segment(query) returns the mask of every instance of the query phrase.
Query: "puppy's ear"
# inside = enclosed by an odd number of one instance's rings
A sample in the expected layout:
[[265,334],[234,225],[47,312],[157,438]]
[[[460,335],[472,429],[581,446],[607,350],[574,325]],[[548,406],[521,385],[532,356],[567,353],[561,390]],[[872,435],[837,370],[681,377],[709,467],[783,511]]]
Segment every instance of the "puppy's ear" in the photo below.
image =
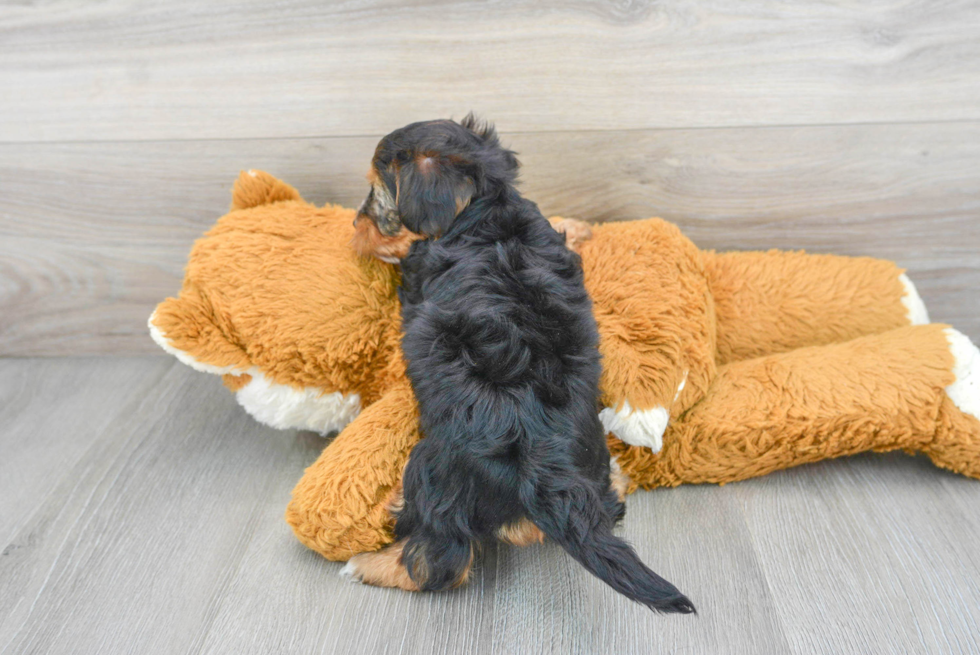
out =
[[399,166],[396,176],[396,204],[401,222],[409,231],[429,237],[438,237],[447,231],[461,211],[467,207],[475,192],[475,183],[471,178],[451,164],[430,156],[421,155],[410,159]]

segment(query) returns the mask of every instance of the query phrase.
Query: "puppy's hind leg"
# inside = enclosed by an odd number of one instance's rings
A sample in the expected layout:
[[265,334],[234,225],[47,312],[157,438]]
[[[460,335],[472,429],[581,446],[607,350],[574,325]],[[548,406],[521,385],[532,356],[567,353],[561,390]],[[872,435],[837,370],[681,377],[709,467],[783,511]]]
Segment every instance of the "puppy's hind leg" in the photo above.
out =
[[468,581],[474,557],[473,542],[438,538],[415,538],[401,540],[379,551],[364,553],[352,557],[341,571],[341,575],[366,584],[384,587],[396,587],[408,591],[441,591],[465,585]]
[[590,224],[581,220],[566,218],[555,217],[548,220],[557,232],[565,235],[566,239],[566,247],[574,252],[579,253],[583,243],[592,238],[592,233]]
[[414,528],[411,534],[378,551],[359,554],[352,557],[341,571],[341,575],[366,584],[384,587],[395,587],[408,591],[439,591],[463,585],[468,581],[474,557],[473,542],[465,537],[435,534],[430,528],[418,527],[417,519],[419,515],[410,504],[407,509],[401,489],[393,493],[388,506],[399,515],[399,524],[396,528],[396,533],[405,531],[407,526]]
[[[607,493],[603,498],[607,514],[613,517],[617,522],[622,519],[625,514],[624,500],[630,485],[630,478],[621,468],[616,458],[612,457],[610,463],[610,472],[609,481],[612,494]],[[526,517],[517,521],[503,525],[497,532],[497,538],[506,543],[516,546],[523,547],[538,543],[543,543],[545,538],[544,533]]]
[[[355,581],[376,586],[401,588],[407,591],[419,591],[419,586],[411,577],[402,562],[402,555],[405,543],[403,539],[380,550],[356,555],[352,557],[339,574]],[[387,502],[388,511],[395,514],[404,508],[404,501],[401,482],[392,491]]]
[[341,575],[356,581],[376,586],[401,588],[407,591],[418,591],[420,586],[412,579],[402,561],[402,557],[405,541],[401,540],[379,551],[364,553],[352,557],[341,571]]
[[525,517],[514,522],[503,525],[498,529],[496,534],[497,538],[503,542],[516,546],[523,547],[538,543],[543,543],[545,537],[544,533],[527,518]]
[[464,585],[468,582],[475,554],[475,542],[461,536],[424,530],[411,535],[407,540],[402,556],[403,565],[422,591],[444,591]]
[[466,583],[472,566],[476,537],[469,528],[470,522],[466,508],[472,506],[476,491],[470,484],[444,478],[455,469],[442,460],[444,456],[434,440],[426,439],[415,446],[404,471],[401,495],[394,493],[388,504],[396,515],[395,534],[398,542],[381,551],[359,555],[351,559],[345,571],[353,578],[366,583],[412,590],[435,591],[450,589]]

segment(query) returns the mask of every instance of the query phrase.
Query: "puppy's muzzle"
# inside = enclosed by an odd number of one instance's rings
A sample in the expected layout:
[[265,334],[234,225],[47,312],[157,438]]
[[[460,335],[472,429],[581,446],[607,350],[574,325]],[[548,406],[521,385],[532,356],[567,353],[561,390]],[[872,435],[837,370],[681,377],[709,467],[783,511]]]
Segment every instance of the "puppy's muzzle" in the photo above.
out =
[[359,212],[356,216],[354,222],[355,231],[351,243],[355,251],[364,256],[374,257],[387,263],[396,264],[407,254],[412,242],[422,237],[412,233],[400,226],[394,236],[388,236],[382,233],[376,221],[368,214],[363,214]]

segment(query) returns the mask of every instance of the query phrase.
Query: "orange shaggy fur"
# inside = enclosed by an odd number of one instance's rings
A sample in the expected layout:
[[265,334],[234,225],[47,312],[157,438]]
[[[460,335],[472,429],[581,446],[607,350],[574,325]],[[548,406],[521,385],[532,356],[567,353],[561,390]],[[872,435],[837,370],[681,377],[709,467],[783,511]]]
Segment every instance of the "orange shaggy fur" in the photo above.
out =
[[413,233],[403,227],[395,237],[388,237],[382,234],[371,220],[363,219],[356,221],[354,235],[350,243],[357,253],[365,257],[374,256],[386,260],[391,259],[395,260],[400,259],[407,255],[409,248],[414,241],[419,240],[421,236]]
[[[794,252],[720,253],[701,251],[671,223],[653,219],[591,226],[591,237],[577,242],[600,333],[604,370],[601,383],[604,404],[614,410],[663,408],[670,418],[659,452],[608,437],[623,475],[617,483],[622,490],[705,482],[726,483],[817,460],[871,450],[924,452],[939,466],[980,478],[980,421],[958,409],[943,390],[954,381],[949,344],[941,325],[910,326],[902,299],[901,270],[890,262]],[[255,369],[277,385],[357,395],[363,409],[324,450],[296,486],[285,516],[300,540],[329,559],[342,560],[392,543],[389,506],[411,449],[420,439],[416,406],[399,350],[398,270],[393,266],[354,255],[351,249],[353,211],[336,206],[315,207],[303,201],[292,187],[265,173],[240,175],[231,209],[192,249],[181,294],[160,304],[151,320],[173,349],[227,374],[230,387],[248,390]],[[384,551],[376,569],[394,586],[408,586],[391,567],[396,551]],[[512,526],[504,536],[521,543],[538,538],[528,526]]]

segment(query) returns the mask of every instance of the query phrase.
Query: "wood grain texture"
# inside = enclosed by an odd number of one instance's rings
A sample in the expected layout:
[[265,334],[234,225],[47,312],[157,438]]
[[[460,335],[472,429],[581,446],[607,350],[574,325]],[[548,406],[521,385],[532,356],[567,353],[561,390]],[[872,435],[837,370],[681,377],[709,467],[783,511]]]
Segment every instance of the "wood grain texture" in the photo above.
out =
[[[976,547],[980,534],[975,508],[980,500],[980,485],[934,467],[927,459],[895,455],[860,456],[845,462],[822,463],[776,474],[735,486],[781,622],[794,652],[973,653],[980,651],[980,559]],[[952,585],[958,590],[950,597],[943,592]],[[956,487],[955,499],[948,486]]]
[[657,617],[639,605],[626,602],[568,558],[554,543],[525,549],[501,549],[498,564],[493,646],[489,652],[630,653],[690,652],[695,653],[785,653],[789,651],[764,574],[752,549],[741,546],[752,540],[730,488],[695,486],[635,494],[627,500],[627,518],[618,533],[635,547],[643,560],[653,569],[679,587],[696,604],[698,617]]
[[[352,584],[336,575],[341,567],[300,546],[281,517],[292,485],[326,442],[308,433],[272,431],[252,422],[214,378],[154,357],[0,361],[0,393],[24,410],[2,415],[0,442],[6,450],[30,443],[23,427],[33,421],[49,454],[60,444],[73,457],[0,458],[0,479],[47,477],[48,493],[22,499],[31,511],[13,516],[0,504],[0,603],[0,653],[330,653],[450,654],[455,653],[617,653],[684,652],[720,654],[882,652],[925,653],[976,653],[980,631],[979,483],[935,468],[923,458],[870,455],[811,465],[724,487],[706,485],[637,493],[629,498],[627,518],[620,531],[650,565],[680,586],[699,605],[697,617],[659,617],[615,595],[551,544],[523,549],[493,545],[482,555],[471,586],[445,594],[413,594]],[[65,421],[94,432],[83,449],[69,442],[76,436]],[[71,381],[90,380],[97,393]],[[52,402],[63,408],[47,416]]]
[[134,410],[164,374],[178,363],[164,359],[154,362],[121,358],[82,361],[78,359],[0,359],[0,457],[4,461],[0,481],[0,545],[5,546],[76,462],[86,454],[108,426],[125,412]]
[[[524,192],[547,212],[598,221],[635,219],[658,215],[675,222],[701,247],[719,249],[767,249],[772,247],[890,258],[908,268],[935,320],[948,322],[980,341],[980,122],[964,124],[660,130],[505,135],[505,141],[522,154]],[[363,174],[377,141],[375,137],[323,139],[0,145],[0,319],[0,354],[156,353],[144,323],[155,304],[178,290],[189,246],[228,208],[231,184],[241,169],[262,168],[291,182],[312,201],[358,205],[367,189]]]
[[[174,366],[136,403],[119,404],[128,390],[126,376],[115,377],[115,389],[74,418],[80,424],[97,423],[103,415],[116,415],[81,459],[68,469],[3,551],[0,561],[0,653],[195,653],[213,617],[215,605],[234,573],[268,503],[282,508],[287,497],[273,495],[273,479],[298,472],[313,453],[293,436],[262,427],[241,411],[217,378]],[[97,360],[65,360],[79,369],[72,376],[109,375],[114,371]],[[160,368],[160,363],[148,358],[130,365],[150,377]],[[72,439],[71,431],[62,432],[62,440]]]
[[507,131],[867,123],[980,119],[980,5],[971,0],[880,0],[837,2],[639,0],[628,2],[532,0],[468,3],[457,0],[409,1],[376,0],[207,3],[180,0],[166,3],[99,2],[3,3],[0,7],[0,141],[115,140],[371,135],[416,120],[477,110],[494,118]]

